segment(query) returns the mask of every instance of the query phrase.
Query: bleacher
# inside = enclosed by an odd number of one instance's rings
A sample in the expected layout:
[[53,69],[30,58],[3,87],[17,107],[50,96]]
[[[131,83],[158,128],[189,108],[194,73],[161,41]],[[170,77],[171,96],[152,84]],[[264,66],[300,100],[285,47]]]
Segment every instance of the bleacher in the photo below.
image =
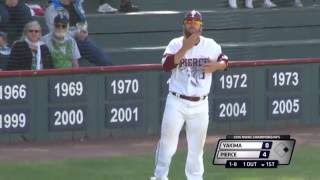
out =
[[[98,14],[95,11],[98,6],[98,0],[92,1],[85,1],[85,5],[88,16],[89,28],[90,35],[98,44],[106,49],[110,54],[114,64],[151,63],[159,63],[165,47],[172,38],[182,34],[182,21],[184,14],[187,10],[194,9],[200,10],[203,14],[204,22],[204,35],[212,38],[222,45],[224,52],[233,60],[252,59],[294,58],[307,57],[319,57],[320,53],[320,22],[317,17],[320,17],[320,6],[312,6],[313,0],[303,1],[305,8],[299,8],[290,7],[293,1],[282,0],[281,3],[275,1],[281,8],[269,9],[259,8],[263,0],[255,1],[256,9],[247,9],[241,8],[243,1],[239,1],[240,8],[236,10],[227,7],[227,1],[201,0],[203,1],[191,0],[177,1],[163,0],[159,1],[141,0],[134,0],[133,2],[140,7],[141,11],[136,13],[120,14]],[[111,1],[111,5],[118,7],[117,1]]]

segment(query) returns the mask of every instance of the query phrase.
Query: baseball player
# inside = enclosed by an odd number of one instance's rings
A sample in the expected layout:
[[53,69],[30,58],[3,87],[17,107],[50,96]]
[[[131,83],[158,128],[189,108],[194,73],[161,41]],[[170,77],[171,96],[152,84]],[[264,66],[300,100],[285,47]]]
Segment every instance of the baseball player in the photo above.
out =
[[173,39],[166,48],[162,59],[163,69],[168,72],[172,72],[169,81],[169,93],[167,97],[166,104],[163,116],[161,131],[161,137],[157,146],[156,159],[156,165],[154,175],[150,180],[168,180],[169,167],[173,156],[177,148],[180,131],[185,123],[187,141],[188,143],[188,152],[185,169],[186,176],[188,180],[202,180],[204,171],[203,160],[203,152],[209,120],[208,95],[210,91],[212,77],[212,73],[218,70],[224,70],[228,64],[228,60],[226,56],[222,54],[221,46],[212,39],[201,36],[202,30],[202,15],[197,11],[193,10],[185,14],[183,25],[183,36]]

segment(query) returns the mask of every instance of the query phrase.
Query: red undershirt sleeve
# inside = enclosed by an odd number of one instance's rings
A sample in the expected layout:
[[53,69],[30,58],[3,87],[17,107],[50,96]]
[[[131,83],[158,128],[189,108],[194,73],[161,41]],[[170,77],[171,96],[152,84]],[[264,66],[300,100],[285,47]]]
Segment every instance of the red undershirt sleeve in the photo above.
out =
[[227,70],[228,66],[228,57],[222,53],[221,53],[218,58],[217,61],[217,62],[221,62],[221,61],[225,62],[226,66],[225,70]]
[[174,61],[174,55],[167,55],[165,60],[163,64],[163,67],[164,71],[168,72],[175,68],[178,64],[175,64]]

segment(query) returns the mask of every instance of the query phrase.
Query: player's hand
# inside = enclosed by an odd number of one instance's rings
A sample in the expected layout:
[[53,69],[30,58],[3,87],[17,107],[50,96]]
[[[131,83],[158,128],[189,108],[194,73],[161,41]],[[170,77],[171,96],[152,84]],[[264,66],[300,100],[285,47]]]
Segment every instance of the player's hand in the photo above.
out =
[[192,48],[195,44],[199,42],[200,34],[200,32],[195,32],[197,33],[194,33],[187,38],[184,38],[183,43],[183,44],[182,48],[186,50],[188,50]]
[[201,68],[204,73],[212,73],[218,70],[222,70],[226,68],[226,64],[222,61],[220,62],[211,62],[204,64]]
[[201,67],[201,68],[204,73],[212,73],[216,71],[217,70],[216,66],[216,62],[210,62],[205,64]]

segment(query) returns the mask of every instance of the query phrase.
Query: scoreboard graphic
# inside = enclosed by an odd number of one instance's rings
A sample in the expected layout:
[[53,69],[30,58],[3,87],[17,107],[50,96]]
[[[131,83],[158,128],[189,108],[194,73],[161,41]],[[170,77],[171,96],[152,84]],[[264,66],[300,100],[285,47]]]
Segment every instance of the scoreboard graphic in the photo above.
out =
[[295,139],[291,139],[289,135],[272,135],[268,136],[250,135],[227,135],[226,139],[221,139],[218,141],[213,161],[213,165],[225,165],[226,168],[277,168],[278,165],[289,165],[294,149],[295,143]]

